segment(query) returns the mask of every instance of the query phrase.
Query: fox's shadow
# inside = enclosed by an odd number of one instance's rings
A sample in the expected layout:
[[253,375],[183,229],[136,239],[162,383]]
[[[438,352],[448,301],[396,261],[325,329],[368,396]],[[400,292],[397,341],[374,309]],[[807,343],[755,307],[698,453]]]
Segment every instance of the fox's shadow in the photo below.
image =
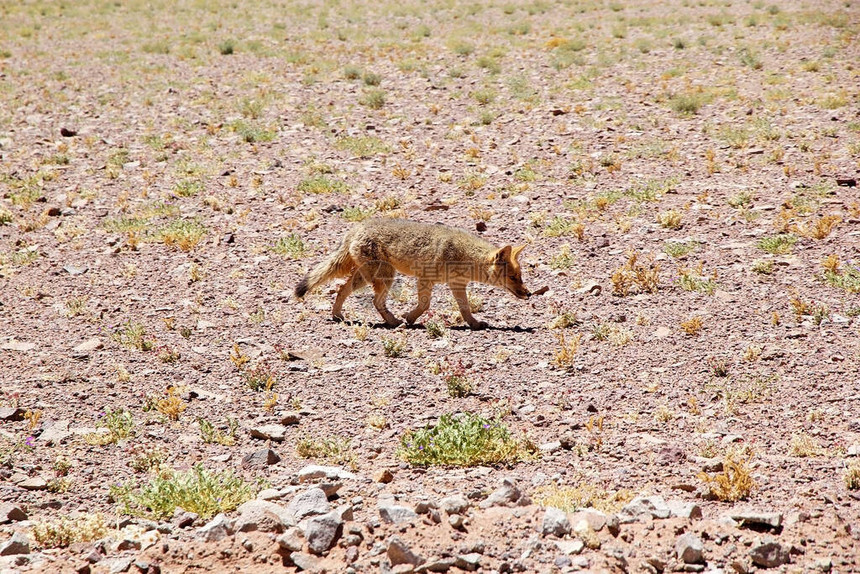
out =
[[[422,323],[408,324],[404,323],[396,327],[393,327],[383,322],[369,324],[358,321],[350,320],[342,320],[332,319],[333,322],[349,326],[357,326],[366,325],[374,329],[381,329],[392,330],[401,327],[407,330],[424,330],[426,326]],[[496,331],[524,333],[534,333],[534,327],[522,327],[518,325],[501,327],[497,326],[489,325],[480,330],[487,331]],[[457,325],[448,327],[448,329],[456,331],[471,331],[471,328],[466,325]]]

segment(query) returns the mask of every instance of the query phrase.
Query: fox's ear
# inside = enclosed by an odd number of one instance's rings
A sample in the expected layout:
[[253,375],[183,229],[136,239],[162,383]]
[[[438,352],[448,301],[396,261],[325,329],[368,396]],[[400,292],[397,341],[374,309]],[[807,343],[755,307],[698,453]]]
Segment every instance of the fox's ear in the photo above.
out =
[[519,245],[521,246],[516,246],[512,248],[511,254],[512,260],[516,260],[518,259],[521,252],[525,249],[526,245]]
[[499,249],[493,253],[492,257],[493,261],[497,264],[501,264],[510,261],[512,249],[510,245],[508,245]]

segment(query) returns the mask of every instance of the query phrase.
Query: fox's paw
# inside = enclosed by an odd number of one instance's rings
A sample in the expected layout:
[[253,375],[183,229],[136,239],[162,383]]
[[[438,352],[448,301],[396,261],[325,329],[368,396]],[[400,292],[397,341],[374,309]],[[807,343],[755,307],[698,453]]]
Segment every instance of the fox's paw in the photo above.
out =
[[489,327],[488,323],[487,323],[483,321],[477,321],[469,325],[470,329],[475,330],[481,330],[485,329]]
[[344,314],[333,314],[332,316],[332,320],[338,323],[341,323],[346,321],[343,315]]
[[396,319],[392,321],[386,321],[386,326],[390,328],[395,328],[403,324],[403,321],[399,319]]

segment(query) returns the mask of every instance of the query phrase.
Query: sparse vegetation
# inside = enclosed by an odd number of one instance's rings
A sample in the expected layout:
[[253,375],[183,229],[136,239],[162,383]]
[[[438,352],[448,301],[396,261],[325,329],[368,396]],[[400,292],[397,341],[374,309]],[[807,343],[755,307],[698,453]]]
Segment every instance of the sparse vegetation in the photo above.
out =
[[161,520],[172,517],[177,507],[198,514],[203,520],[207,520],[219,512],[228,512],[254,497],[259,486],[245,481],[228,470],[219,472],[206,470],[202,465],[197,465],[190,470],[184,472],[170,471],[153,476],[150,482],[139,487],[134,484],[110,485],[111,496],[121,507],[123,513],[135,516],[141,516]]
[[499,419],[489,419],[474,413],[463,413],[459,415],[442,415],[437,424],[405,433],[401,438],[398,455],[411,464],[418,466],[467,466],[509,464],[534,457],[535,446],[527,439],[515,437]]
[[350,445],[352,440],[337,436],[317,438],[306,436],[300,439],[296,446],[296,451],[298,455],[304,458],[320,459],[330,463],[344,465],[355,470],[357,463],[357,457]]
[[791,252],[793,246],[797,241],[797,237],[790,234],[779,234],[779,235],[761,238],[757,245],[759,249],[768,253],[775,254],[786,254]]
[[747,499],[757,484],[752,478],[748,460],[736,460],[732,457],[726,457],[723,462],[723,471],[714,474],[700,473],[699,477],[709,489],[710,495],[720,501],[733,502]]
[[36,544],[43,549],[64,548],[76,543],[83,543],[101,539],[107,536],[109,529],[107,522],[102,514],[97,513],[93,514],[82,514],[75,517],[61,517],[55,520],[35,521],[32,525],[31,531]]
[[614,491],[605,489],[590,482],[583,482],[575,486],[563,486],[555,484],[539,487],[535,492],[533,498],[535,503],[543,507],[554,507],[569,513],[588,508],[592,508],[600,512],[609,514],[617,512],[635,496],[630,490],[622,490]]
[[640,255],[635,252],[630,252],[626,263],[621,267],[615,270],[611,276],[611,281],[613,285],[613,294],[620,296],[625,296],[635,293],[655,293],[659,288],[659,277],[660,265],[649,261],[646,265],[639,262]]

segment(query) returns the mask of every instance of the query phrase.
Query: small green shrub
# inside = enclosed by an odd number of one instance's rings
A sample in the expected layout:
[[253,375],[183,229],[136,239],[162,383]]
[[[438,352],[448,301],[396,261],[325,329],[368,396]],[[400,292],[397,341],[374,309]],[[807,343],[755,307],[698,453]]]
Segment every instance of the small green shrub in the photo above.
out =
[[350,190],[346,183],[340,180],[330,178],[324,175],[318,175],[302,180],[298,185],[297,190],[302,193],[322,194],[335,193],[345,193]]
[[168,472],[153,477],[149,483],[140,487],[133,485],[112,485],[110,489],[111,497],[122,506],[124,513],[135,516],[142,516],[157,520],[161,520],[172,517],[177,507],[198,514],[202,520],[207,520],[216,514],[222,512],[229,512],[255,496],[260,486],[245,481],[228,470],[220,472],[207,471],[202,465],[197,465],[187,472]]
[[515,438],[504,424],[498,419],[489,419],[473,413],[464,413],[459,415],[443,414],[436,425],[406,432],[402,437],[398,455],[411,464],[419,466],[444,465],[461,467],[483,465],[510,464],[535,457],[535,445],[525,438]]
[[287,236],[279,238],[272,248],[272,251],[278,254],[294,259],[301,258],[307,251],[306,247],[301,237],[296,234],[291,234]]
[[231,446],[235,444],[237,436],[238,424],[238,420],[227,417],[227,428],[226,432],[216,428],[211,422],[199,416],[197,420],[200,430],[201,438],[205,444],[218,444],[227,446]]
[[143,351],[149,351],[153,349],[154,345],[154,338],[146,335],[146,329],[142,324],[133,322],[130,320],[113,329],[111,336],[114,341],[127,348]]
[[797,241],[797,237],[791,234],[780,234],[773,236],[760,238],[756,246],[763,251],[773,254],[787,254],[791,252],[793,246]]
[[221,55],[231,55],[234,53],[235,45],[233,39],[229,39],[223,41],[218,44],[218,49]]

